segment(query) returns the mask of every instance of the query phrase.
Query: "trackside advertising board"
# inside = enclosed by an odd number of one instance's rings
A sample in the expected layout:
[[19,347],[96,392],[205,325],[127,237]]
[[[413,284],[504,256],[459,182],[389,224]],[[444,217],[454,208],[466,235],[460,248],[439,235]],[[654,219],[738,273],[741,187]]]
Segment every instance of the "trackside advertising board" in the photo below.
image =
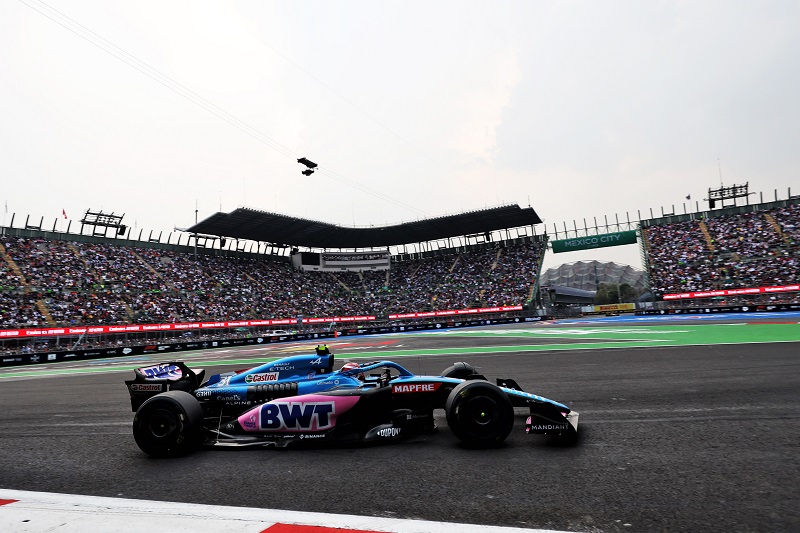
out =
[[636,230],[627,231],[567,239],[551,241],[553,252],[557,253],[599,248],[630,244],[635,244],[637,240]]
[[594,312],[608,312],[631,311],[635,311],[635,303],[622,303],[618,304],[614,304],[594,305]]
[[[285,318],[281,319],[178,323],[156,324],[128,324],[104,326],[61,327],[0,330],[0,340],[33,337],[49,337],[114,334],[160,332],[169,331],[192,331],[261,326],[293,326],[297,324],[297,318]],[[504,306],[399,314],[389,315],[389,319],[444,317],[490,313],[521,311],[522,305],[516,306]],[[366,323],[376,321],[377,317],[373,314],[364,316],[326,317],[303,318],[302,323],[306,325],[311,324],[333,324]]]
[[663,294],[663,300],[676,300],[685,299],[708,298],[742,295],[750,295],[765,294],[800,291],[800,284],[794,284],[796,285],[755,287],[745,288],[727,289],[697,292],[693,292],[670,294]]
[[0,354],[0,367],[33,364],[43,364],[70,361],[104,358],[116,356],[134,356],[197,350],[201,350],[251,345],[264,345],[272,343],[311,340],[319,340],[352,336],[418,331],[447,328],[456,328],[482,325],[536,322],[549,319],[544,316],[520,317],[480,317],[468,316],[456,317],[450,316],[414,324],[390,324],[358,326],[354,324],[334,331],[263,336],[244,338],[220,338],[212,340],[195,339],[188,342],[176,342],[142,341],[153,343],[110,348],[62,351],[54,351],[30,354]]

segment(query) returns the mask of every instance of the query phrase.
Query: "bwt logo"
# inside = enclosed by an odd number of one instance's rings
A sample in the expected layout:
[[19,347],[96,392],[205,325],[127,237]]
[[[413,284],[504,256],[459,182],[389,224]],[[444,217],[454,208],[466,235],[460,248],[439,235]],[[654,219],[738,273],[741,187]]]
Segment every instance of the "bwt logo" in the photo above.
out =
[[335,404],[331,402],[313,403],[308,402],[304,403],[292,403],[266,404],[261,407],[261,428],[265,430],[280,430],[284,429],[291,430],[323,430],[332,427],[331,414],[335,414]]

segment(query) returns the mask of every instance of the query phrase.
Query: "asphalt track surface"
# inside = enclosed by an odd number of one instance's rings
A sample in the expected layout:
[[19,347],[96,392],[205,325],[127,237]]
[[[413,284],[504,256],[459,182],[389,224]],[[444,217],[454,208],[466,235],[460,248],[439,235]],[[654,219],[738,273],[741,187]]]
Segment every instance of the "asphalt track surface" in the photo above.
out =
[[[195,503],[594,532],[635,531],[800,531],[800,324],[786,324],[697,325],[670,322],[651,328],[615,322],[561,326],[521,325],[390,336],[345,338],[329,343],[339,360],[355,357],[395,359],[416,373],[438,373],[456,360],[469,361],[491,379],[511,376],[529,391],[560,401],[581,413],[579,444],[566,448],[550,446],[544,437],[524,435],[524,410],[518,410],[517,424],[504,447],[481,452],[463,448],[447,428],[443,413],[436,413],[440,432],[387,446],[279,451],[269,449],[203,450],[180,459],[154,460],[142,455],[131,435],[132,414],[123,381],[133,375],[128,368],[147,365],[147,360],[118,359],[88,363],[4,369],[0,377],[0,488]],[[292,343],[227,351],[183,353],[184,359],[213,373],[243,368],[270,357],[311,351],[314,343]]]

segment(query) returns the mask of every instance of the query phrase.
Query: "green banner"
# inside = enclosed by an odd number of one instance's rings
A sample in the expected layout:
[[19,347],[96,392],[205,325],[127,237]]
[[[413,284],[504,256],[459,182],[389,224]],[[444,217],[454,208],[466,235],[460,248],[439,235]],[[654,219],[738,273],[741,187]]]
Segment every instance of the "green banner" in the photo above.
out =
[[635,244],[637,240],[636,230],[627,231],[568,239],[551,241],[553,252],[557,253],[598,248],[608,247],[629,244]]

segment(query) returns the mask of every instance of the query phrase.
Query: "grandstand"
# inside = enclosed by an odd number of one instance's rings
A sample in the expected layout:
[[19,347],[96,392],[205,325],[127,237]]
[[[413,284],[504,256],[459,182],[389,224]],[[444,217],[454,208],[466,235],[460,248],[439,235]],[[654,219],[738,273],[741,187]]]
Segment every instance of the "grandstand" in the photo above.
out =
[[751,310],[800,305],[800,197],[785,200],[641,220],[635,224],[645,272],[614,263],[576,262],[540,273],[550,236],[536,230],[541,221],[532,209],[506,206],[381,228],[348,228],[248,209],[216,214],[188,229],[173,243],[151,238],[133,240],[115,235],[56,233],[29,226],[0,228],[0,352],[45,350],[77,339],[23,340],[13,337],[26,328],[71,328],[85,345],[129,342],[128,336],[99,338],[83,327],[146,324],[167,325],[204,323],[229,330],[245,328],[249,334],[274,328],[322,329],[338,322],[405,323],[462,313],[474,316],[496,313],[521,317],[546,313],[539,286],[581,289],[583,301],[601,284],[629,284],[638,292],[653,291],[655,311],[712,310]]
[[[546,237],[531,235],[533,223],[540,222],[532,208],[502,207],[397,227],[393,233],[427,239],[413,244],[412,253],[405,244],[386,264],[389,268],[364,267],[357,249],[332,259],[350,258],[322,271],[295,268],[295,259],[315,255],[297,248],[317,242],[329,249],[360,239],[363,234],[348,232],[340,243],[334,231],[310,240],[294,233],[296,226],[314,230],[316,223],[284,217],[285,234],[273,224],[277,215],[251,211],[251,216],[267,219],[264,236],[272,240],[272,250],[289,251],[288,255],[212,248],[191,246],[47,232],[23,228],[3,228],[0,266],[0,329],[85,327],[133,324],[171,324],[264,321],[274,324],[326,324],[348,318],[349,322],[382,321],[418,313],[448,313],[467,310],[489,312],[526,309],[535,289],[546,245]],[[225,228],[206,221],[189,231],[196,235],[202,227],[207,238],[239,240],[235,225]],[[441,239],[454,246],[433,249],[431,243]],[[259,225],[251,219],[241,229],[251,231]],[[7,351],[17,349],[18,342],[3,342]],[[465,227],[478,232],[459,236]],[[507,238],[493,237],[499,229]]]
[[800,303],[800,294],[796,285],[800,279],[800,198],[795,197],[782,201],[742,206],[642,221],[642,249],[651,289],[658,300],[656,307],[662,310],[705,307],[762,306]]

